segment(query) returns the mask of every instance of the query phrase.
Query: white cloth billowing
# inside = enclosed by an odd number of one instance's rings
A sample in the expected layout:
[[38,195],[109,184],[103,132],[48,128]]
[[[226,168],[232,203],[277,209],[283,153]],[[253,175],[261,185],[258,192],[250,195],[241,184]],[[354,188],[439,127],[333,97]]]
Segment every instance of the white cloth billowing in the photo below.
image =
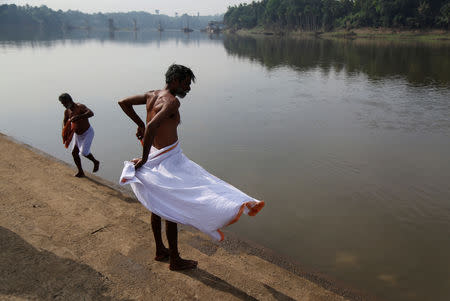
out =
[[183,153],[177,141],[176,143],[159,150],[152,147],[152,151],[146,163],[136,172],[133,163],[125,160],[120,182],[121,185],[130,184],[138,200],[150,211],[167,220],[178,223],[190,225],[218,240],[223,240],[224,236],[219,229],[237,221],[243,212],[252,216],[257,214],[264,207],[264,202],[252,198],[231,185],[210,174],[200,166],[187,158]]
[[80,155],[86,156],[90,154],[90,149],[94,136],[94,131],[91,125],[84,133],[80,135],[75,133],[74,134],[72,144],[72,150],[77,146],[78,146]]

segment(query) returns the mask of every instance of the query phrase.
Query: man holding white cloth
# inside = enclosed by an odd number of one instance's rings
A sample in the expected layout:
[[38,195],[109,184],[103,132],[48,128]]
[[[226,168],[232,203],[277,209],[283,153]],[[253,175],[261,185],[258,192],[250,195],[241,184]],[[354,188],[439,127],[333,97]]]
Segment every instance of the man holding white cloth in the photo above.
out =
[[[169,259],[171,270],[180,270],[194,268],[198,265],[196,261],[182,259],[179,254],[177,244],[177,223],[190,225],[209,235],[216,240],[223,240],[223,234],[219,229],[225,226],[236,222],[243,213],[254,216],[264,207],[264,202],[253,199],[229,184],[210,174],[183,154],[178,140],[177,129],[180,119],[179,107],[181,103],[176,96],[184,98],[190,90],[191,82],[196,80],[193,72],[187,67],[175,64],[170,66],[166,74],[166,85],[164,89],[151,91],[143,95],[134,96],[121,100],[119,104],[123,110],[138,126],[136,135],[143,143],[143,149],[142,158],[126,162],[120,180],[121,185],[130,184],[139,201],[152,212],[151,222],[156,245],[156,253],[155,260],[162,261]],[[146,125],[140,118],[133,109],[133,105],[146,105],[147,112]],[[166,220],[166,233],[169,245],[169,250],[164,246],[161,235],[161,217]]]

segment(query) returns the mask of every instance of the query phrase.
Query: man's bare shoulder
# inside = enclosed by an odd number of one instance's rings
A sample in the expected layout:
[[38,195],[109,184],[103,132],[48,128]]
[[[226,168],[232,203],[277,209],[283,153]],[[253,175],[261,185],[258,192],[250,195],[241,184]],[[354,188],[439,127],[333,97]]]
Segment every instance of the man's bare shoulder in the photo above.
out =
[[152,90],[150,91],[149,91],[144,94],[146,99],[147,99],[147,100],[152,98],[158,95],[158,90]]
[[75,103],[76,107],[81,110],[86,110],[87,108],[87,106],[81,103]]
[[159,96],[158,94],[157,104],[161,104],[161,105],[165,104],[171,107],[176,107],[177,109],[180,105],[180,103],[178,99],[168,91],[160,91]]
[[148,111],[152,110],[154,107],[157,99],[158,93],[160,91],[156,90],[152,90],[145,93],[146,106]]

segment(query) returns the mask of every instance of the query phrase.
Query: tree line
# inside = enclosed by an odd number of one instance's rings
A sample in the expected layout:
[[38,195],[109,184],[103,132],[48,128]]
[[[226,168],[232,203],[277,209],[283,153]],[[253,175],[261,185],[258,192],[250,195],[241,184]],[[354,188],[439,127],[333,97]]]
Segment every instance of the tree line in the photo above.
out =
[[280,30],[323,31],[328,31],[338,28],[344,28],[349,29],[363,27],[379,27],[416,29],[441,28],[448,30],[450,19],[450,2],[446,0],[262,0],[262,1],[230,6],[224,16],[224,23],[231,29],[249,29],[259,26],[271,29]]
[[58,31],[77,29],[110,29],[111,19],[115,29],[135,29],[135,23],[137,29],[154,28],[162,27],[165,29],[180,29],[187,26],[191,28],[198,29],[205,28],[209,21],[221,21],[224,15],[206,16],[192,16],[185,14],[173,17],[162,15],[155,9],[155,15],[147,12],[103,13],[87,14],[79,11],[69,10],[65,12],[61,10],[54,11],[46,6],[34,7],[28,5],[24,6],[17,6],[13,4],[0,5],[0,28],[4,30],[19,29]]

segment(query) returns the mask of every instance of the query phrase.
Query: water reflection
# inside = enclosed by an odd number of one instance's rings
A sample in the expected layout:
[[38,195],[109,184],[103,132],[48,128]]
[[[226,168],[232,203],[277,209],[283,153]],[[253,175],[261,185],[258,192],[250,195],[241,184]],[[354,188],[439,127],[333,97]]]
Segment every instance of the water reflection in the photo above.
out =
[[346,91],[348,95],[346,101],[356,103],[360,108],[354,113],[357,119],[372,129],[436,132],[447,132],[450,128],[450,121],[448,117],[450,113],[450,91],[447,87],[450,83],[450,61],[449,57],[450,43],[438,43],[400,42],[381,40],[338,40],[243,37],[228,34],[224,40],[224,45],[229,55],[256,61],[271,70],[286,66],[302,74],[319,70],[322,78],[341,78],[358,83],[364,75],[371,84],[367,85],[365,81],[352,86],[351,91]]
[[81,44],[95,40],[100,42],[111,41],[117,43],[140,44],[157,44],[174,41],[183,45],[198,45],[203,41],[222,43],[222,35],[209,35],[198,32],[193,32],[181,35],[179,31],[167,30],[163,32],[149,30],[145,31],[114,31],[76,30],[65,32],[57,31],[21,30],[4,30],[0,29],[0,47],[10,46],[13,45],[17,47],[53,47],[65,41],[69,41],[74,44]]
[[406,42],[379,40],[339,40],[305,39],[272,38],[262,37],[242,37],[234,35],[227,35],[224,41],[225,48],[230,55],[246,58],[257,61],[270,69],[282,66],[287,66],[299,71],[304,71],[319,68],[327,75],[332,70],[338,73],[343,70],[349,75],[363,73],[373,80],[402,77],[408,80],[413,85],[446,85],[450,83],[450,61],[449,57],[450,43],[432,43]]

